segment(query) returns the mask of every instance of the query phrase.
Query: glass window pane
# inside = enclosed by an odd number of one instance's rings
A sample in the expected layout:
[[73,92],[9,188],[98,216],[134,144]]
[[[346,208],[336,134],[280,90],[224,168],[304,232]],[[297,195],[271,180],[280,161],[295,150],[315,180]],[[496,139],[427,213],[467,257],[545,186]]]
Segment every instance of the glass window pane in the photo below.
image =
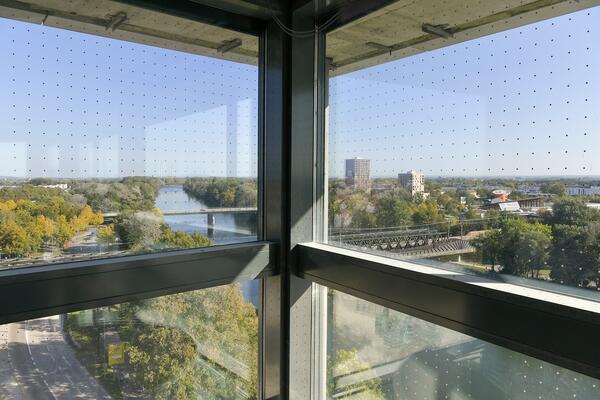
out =
[[[594,158],[600,143],[599,126],[600,76],[596,71],[600,61],[600,31],[595,24],[600,15],[600,8],[566,4],[521,14],[520,4],[507,14],[519,16],[492,23],[485,17],[497,11],[493,2],[482,2],[472,10],[447,4],[425,2],[399,7],[395,4],[327,35],[327,54],[330,64],[328,112],[328,241],[332,244],[523,285],[530,285],[597,299],[600,286],[600,165]],[[421,25],[431,13],[442,19],[433,28]]]
[[87,310],[0,326],[0,398],[41,400],[52,399],[114,399],[137,398],[168,399],[256,399],[258,339],[258,280]]
[[327,341],[328,345],[327,398],[370,399],[436,400],[441,399],[531,400],[546,399],[596,399],[600,397],[600,381],[586,376],[539,360],[386,308],[331,289],[328,298],[329,303]]
[[[244,63],[40,25],[0,18],[0,52],[5,56],[0,68],[0,108],[0,142],[0,268],[42,263],[151,252],[256,240],[257,176],[257,118],[258,68],[247,47],[257,49],[257,38],[221,29],[216,35],[208,26],[188,21],[169,28],[187,32],[206,31],[205,38],[237,38],[241,44],[223,53],[235,60],[235,54],[245,54]],[[205,53],[218,55],[215,49],[207,47]],[[120,37],[122,31],[118,30],[112,36]],[[103,27],[100,34],[110,36]]]

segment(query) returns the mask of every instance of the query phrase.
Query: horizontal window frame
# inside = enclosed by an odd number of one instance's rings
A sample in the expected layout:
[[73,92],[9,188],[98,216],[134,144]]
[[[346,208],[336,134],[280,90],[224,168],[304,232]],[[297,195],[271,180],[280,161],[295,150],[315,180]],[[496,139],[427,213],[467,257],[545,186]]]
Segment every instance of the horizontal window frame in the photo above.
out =
[[[311,242],[298,245],[295,250],[299,277],[424,320],[560,366],[596,378],[600,378],[600,349],[589,346],[600,334],[600,313],[575,306],[594,302],[507,283],[491,281],[489,286],[469,282],[469,277],[480,282],[482,278],[439,269],[439,274],[433,273],[434,268],[324,244]],[[572,300],[562,305],[559,300]]]
[[259,279],[274,275],[277,270],[274,243],[265,241],[253,242],[146,254],[31,267],[26,267],[0,271],[0,324],[3,324],[85,309],[223,285],[246,280]]

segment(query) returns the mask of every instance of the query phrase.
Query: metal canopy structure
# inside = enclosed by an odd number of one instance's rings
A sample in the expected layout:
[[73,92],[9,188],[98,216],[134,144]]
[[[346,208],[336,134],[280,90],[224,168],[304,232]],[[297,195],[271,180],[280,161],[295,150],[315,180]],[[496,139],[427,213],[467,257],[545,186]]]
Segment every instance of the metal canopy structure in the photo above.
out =
[[[66,1],[58,0],[0,0],[0,16],[18,20],[144,44],[249,64],[258,64],[258,36],[262,28],[262,21],[238,16],[219,27],[211,24],[220,21],[227,12],[188,1],[156,2],[151,4],[139,1],[87,0]],[[223,52],[223,47],[235,42],[240,45]],[[238,29],[236,32],[225,27]]]
[[513,28],[544,19],[587,8],[600,3],[596,0],[532,0],[484,0],[472,1],[450,0],[446,1],[426,0],[398,0],[378,10],[328,33],[327,40],[327,57],[330,61],[332,69],[329,76],[334,76],[376,65],[420,53]]

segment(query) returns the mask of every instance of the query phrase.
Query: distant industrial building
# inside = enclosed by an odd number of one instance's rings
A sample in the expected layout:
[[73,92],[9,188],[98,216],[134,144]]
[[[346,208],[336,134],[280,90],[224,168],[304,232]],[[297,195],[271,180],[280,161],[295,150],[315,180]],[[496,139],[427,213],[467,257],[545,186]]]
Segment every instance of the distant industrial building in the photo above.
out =
[[412,170],[405,173],[398,174],[398,182],[399,186],[407,190],[413,195],[425,192],[424,179],[424,174]]
[[600,186],[592,186],[588,187],[578,186],[567,186],[566,191],[569,195],[576,196],[600,195]]
[[371,160],[357,157],[352,159],[346,159],[346,172],[345,177],[347,186],[348,185],[362,188],[366,188],[370,187],[370,161]]

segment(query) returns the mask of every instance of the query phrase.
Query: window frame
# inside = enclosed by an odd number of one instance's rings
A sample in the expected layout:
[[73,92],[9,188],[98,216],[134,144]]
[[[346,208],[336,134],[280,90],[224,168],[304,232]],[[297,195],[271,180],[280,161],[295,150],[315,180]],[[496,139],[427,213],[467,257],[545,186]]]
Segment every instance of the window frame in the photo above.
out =
[[[283,130],[266,135],[265,127],[282,115],[276,108],[266,114],[264,104],[266,84],[271,76],[275,76],[275,83],[283,66],[266,73],[265,54],[266,50],[267,24],[265,20],[185,0],[168,1],[158,0],[116,0],[124,3],[256,36],[259,40],[258,79],[258,135],[257,184],[258,196],[257,219],[257,240],[251,242],[97,259],[74,262],[60,262],[0,270],[0,324],[5,324],[93,308],[224,285],[249,280],[258,280],[260,285],[260,301],[258,313],[258,398],[265,398],[264,360],[277,359],[276,369],[281,368],[283,358],[280,349],[263,345],[274,334],[280,336],[282,311],[265,319],[265,304],[279,304],[280,288],[273,289],[264,282],[278,281],[281,254],[285,254],[278,245],[283,233],[282,227],[268,230],[275,222],[275,216],[265,212],[265,203],[272,209],[282,209],[281,196],[265,201],[265,193],[273,194],[281,184],[284,171],[276,171],[275,175],[265,176],[265,159],[279,156],[281,152],[271,143],[283,137]],[[69,21],[78,17],[68,14],[53,14],[42,7],[28,7],[16,1],[15,8],[43,16],[51,15]],[[282,388],[278,374],[276,381],[270,381],[279,396]],[[280,81],[272,92],[284,94]],[[264,326],[273,326],[268,336],[264,334]],[[277,39],[273,45],[281,45],[283,40]],[[97,26],[96,21],[83,21]]]
[[[344,250],[315,242],[325,239],[327,203],[326,177],[327,153],[326,118],[328,61],[325,56],[326,33],[388,4],[390,0],[351,2],[328,28],[308,37],[289,37],[274,23],[181,0],[118,0],[127,3],[143,6],[244,32],[250,26],[259,37],[258,172],[258,242],[80,262],[27,267],[0,272],[0,324],[230,283],[245,279],[261,279],[261,309],[259,313],[259,367],[258,398],[263,399],[325,399],[327,307],[326,286],[355,296],[594,377],[600,378],[600,354],[584,348],[582,337],[591,338],[600,335],[600,313],[583,311],[575,306],[531,298],[527,288],[514,287],[510,297],[491,288],[482,288],[397,265],[395,260]],[[321,9],[319,0],[296,2],[294,9],[282,11],[282,20],[298,30],[314,29],[315,21],[327,21],[334,14],[331,8]],[[498,332],[498,321],[473,316],[495,316],[498,307],[505,309]],[[98,282],[115,283],[108,294],[97,291]],[[424,293],[398,291],[399,287],[411,288],[417,281]],[[148,280],[140,281],[141,268],[151,268],[154,272]],[[527,329],[519,329],[511,315],[526,324]],[[442,304],[455,304],[456,310],[447,310]],[[444,301],[430,302],[440,296]]]
[[[600,379],[600,351],[589,349],[589,344],[600,335],[600,303],[508,283],[493,283],[498,289],[470,283],[468,275],[461,281],[449,278],[448,271],[440,270],[438,274],[419,269],[415,264],[337,247],[326,244],[327,206],[327,128],[325,124],[327,111],[328,72],[325,48],[327,33],[387,5],[390,1],[380,1],[375,5],[360,3],[354,7],[348,6],[332,25],[314,36],[314,44],[317,57],[314,65],[315,79],[315,95],[319,103],[315,116],[315,154],[313,178],[323,183],[314,187],[316,199],[314,212],[318,217],[314,225],[315,235],[313,239],[300,243],[293,249],[298,276],[311,282],[346,293],[359,298],[489,342],[592,377]],[[333,10],[325,10],[320,22],[333,14]],[[585,303],[586,309],[580,308]]]

